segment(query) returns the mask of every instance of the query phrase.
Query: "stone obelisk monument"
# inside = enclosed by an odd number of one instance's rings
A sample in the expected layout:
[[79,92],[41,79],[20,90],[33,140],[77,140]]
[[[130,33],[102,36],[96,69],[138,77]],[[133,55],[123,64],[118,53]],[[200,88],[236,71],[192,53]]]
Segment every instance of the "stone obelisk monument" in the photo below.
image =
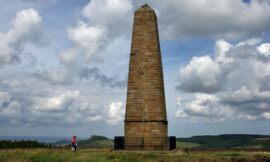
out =
[[126,150],[168,150],[168,132],[166,111],[164,87],[162,64],[160,47],[157,20],[154,10],[146,4],[135,11],[132,37],[132,41],[129,67],[128,84],[126,108],[125,121],[125,129],[124,146]]

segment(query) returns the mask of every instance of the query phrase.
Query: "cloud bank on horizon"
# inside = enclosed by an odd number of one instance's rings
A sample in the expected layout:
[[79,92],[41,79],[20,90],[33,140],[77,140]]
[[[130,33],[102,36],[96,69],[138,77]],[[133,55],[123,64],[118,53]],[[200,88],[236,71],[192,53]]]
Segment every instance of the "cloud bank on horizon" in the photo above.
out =
[[[51,0],[47,2],[41,0],[39,1],[12,1],[8,3],[0,2],[0,6],[14,7],[15,2],[20,6],[9,12],[4,10],[2,14],[9,14],[9,23],[0,25],[0,130],[4,130],[3,135],[13,134],[14,130],[26,128],[34,131],[36,127],[59,128],[53,135],[72,134],[77,131],[82,134],[88,134],[83,129],[90,129],[94,132],[108,134],[114,133],[99,130],[104,127],[113,128],[119,134],[122,128],[124,118],[129,55],[133,15],[134,10],[143,5],[141,2],[128,0],[97,0],[85,1],[83,6],[71,0],[66,3],[71,3],[66,10],[60,8],[65,3],[58,0]],[[266,0],[254,0],[247,2],[240,0],[201,1],[179,0],[158,1],[154,0],[146,0],[148,4],[155,9],[158,17],[161,38],[163,45],[170,44],[176,45],[185,44],[185,40],[199,40],[203,43],[210,39],[212,43],[208,45],[212,50],[202,55],[194,54],[192,58],[183,62],[165,62],[171,58],[186,57],[194,51],[162,51],[164,69],[170,73],[164,77],[174,77],[167,80],[176,80],[178,81],[165,83],[165,87],[169,87],[171,93],[166,89],[166,95],[168,114],[168,119],[176,122],[203,122],[216,123],[231,120],[270,121],[270,115],[270,68],[269,64],[270,58],[270,2]],[[54,8],[68,14],[74,15],[72,22],[55,12]],[[74,130],[66,129],[69,127],[78,127]],[[29,134],[23,131],[21,135]],[[0,16],[0,20],[5,18]]]

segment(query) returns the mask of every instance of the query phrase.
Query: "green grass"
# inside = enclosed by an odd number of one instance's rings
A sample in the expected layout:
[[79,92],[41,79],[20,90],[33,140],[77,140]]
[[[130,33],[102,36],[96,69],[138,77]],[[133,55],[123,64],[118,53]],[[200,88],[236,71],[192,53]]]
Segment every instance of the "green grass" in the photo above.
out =
[[256,138],[252,140],[247,143],[245,143],[236,147],[237,148],[266,148],[270,149],[270,138]]
[[71,152],[71,150],[51,149],[11,149],[7,150],[0,150],[0,161],[22,161],[45,162],[57,161],[92,162],[140,162],[142,161],[147,162],[151,162],[184,161],[229,161],[233,160],[235,161],[240,160],[244,161],[249,160],[270,160],[270,153],[260,152],[256,152],[252,153],[236,151],[210,152],[190,152],[186,153],[182,150],[178,150],[170,152],[158,153],[128,152],[117,152],[111,153],[109,149],[80,149],[76,152]]
[[200,144],[191,142],[184,142],[176,141],[176,147],[179,148],[191,148],[200,146]]

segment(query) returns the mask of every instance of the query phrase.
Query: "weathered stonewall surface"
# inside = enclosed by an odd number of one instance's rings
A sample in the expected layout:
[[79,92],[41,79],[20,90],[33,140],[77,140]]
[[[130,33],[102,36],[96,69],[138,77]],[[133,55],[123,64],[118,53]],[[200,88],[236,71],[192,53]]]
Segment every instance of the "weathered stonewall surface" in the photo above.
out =
[[128,84],[126,108],[125,121],[125,150],[168,150],[168,144],[167,140],[168,134],[165,98],[163,76],[162,65],[157,20],[154,10],[146,4],[137,10],[135,10],[130,58],[129,69]]

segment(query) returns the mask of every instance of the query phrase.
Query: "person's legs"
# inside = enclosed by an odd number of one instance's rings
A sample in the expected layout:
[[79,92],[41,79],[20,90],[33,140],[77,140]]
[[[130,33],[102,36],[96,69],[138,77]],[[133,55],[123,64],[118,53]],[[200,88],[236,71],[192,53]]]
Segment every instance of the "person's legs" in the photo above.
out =
[[76,145],[73,143],[72,144],[72,151],[76,151],[75,150]]

